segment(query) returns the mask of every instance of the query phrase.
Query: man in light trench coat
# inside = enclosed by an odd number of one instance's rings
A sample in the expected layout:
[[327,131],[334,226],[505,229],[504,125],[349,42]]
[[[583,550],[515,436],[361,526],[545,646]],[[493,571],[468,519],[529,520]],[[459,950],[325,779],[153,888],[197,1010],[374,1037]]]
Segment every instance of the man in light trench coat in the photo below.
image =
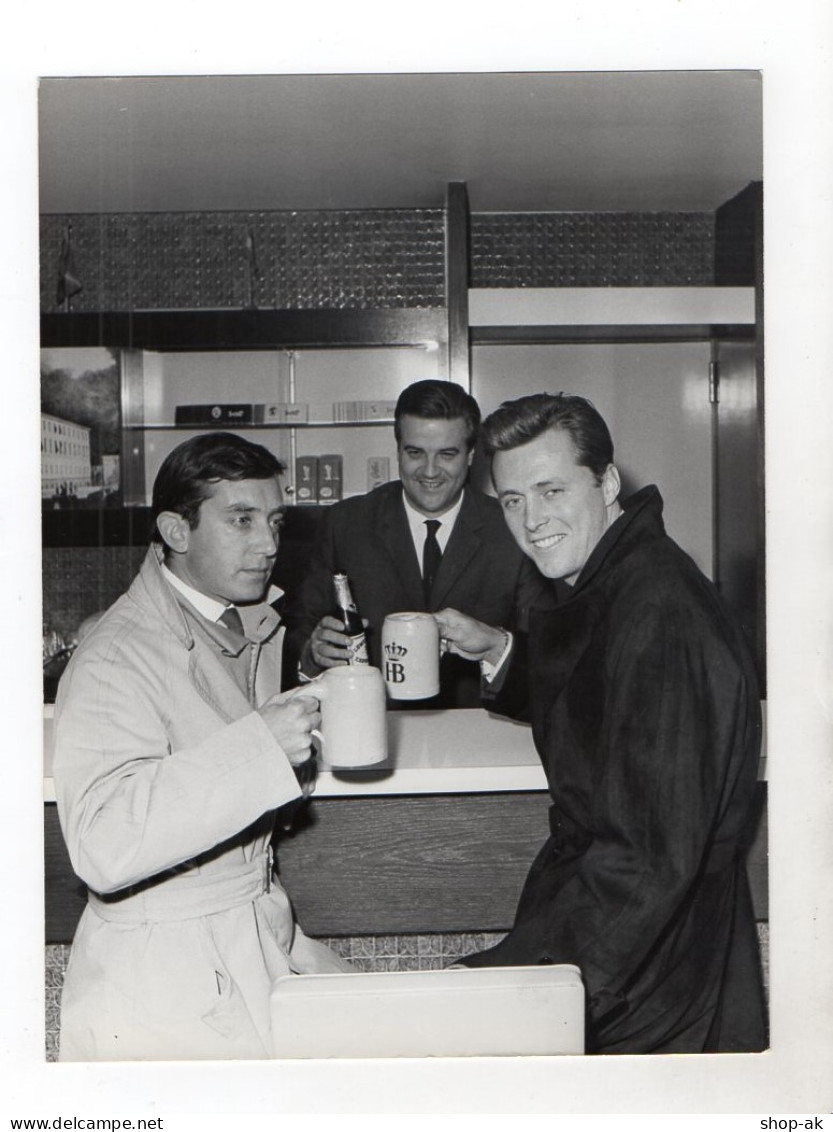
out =
[[54,774],[60,820],[74,869],[89,888],[88,902],[75,935],[62,996],[61,1060],[264,1058],[270,1053],[269,989],[273,979],[286,973],[341,971],[349,966],[323,945],[306,937],[294,919],[288,897],[273,874],[270,844],[278,809],[306,793],[312,731],[321,721],[314,695],[279,694],[283,628],[271,604],[280,594],[269,586],[278,546],[283,507],[279,477],[283,467],[268,450],[228,433],[212,433],[186,440],[163,462],[154,486],[155,539],[134,582],[80,644],[60,684],[55,711]]

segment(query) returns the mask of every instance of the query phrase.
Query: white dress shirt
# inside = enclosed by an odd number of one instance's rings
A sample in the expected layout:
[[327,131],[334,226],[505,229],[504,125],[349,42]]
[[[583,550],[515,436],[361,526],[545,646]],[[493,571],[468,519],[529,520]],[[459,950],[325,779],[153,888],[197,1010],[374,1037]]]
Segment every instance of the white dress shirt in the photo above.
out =
[[[462,493],[453,507],[440,515],[426,515],[414,508],[403,491],[402,499],[421,571],[422,569],[423,548],[427,532],[425,525],[427,519],[437,519],[440,523],[436,536],[440,549],[444,553],[464,500]],[[513,636],[508,630],[504,630],[506,637],[505,647],[497,663],[493,665],[486,661],[480,661],[481,674],[487,683],[491,683],[502,668],[511,651]]]
[[427,515],[419,511],[412,505],[403,492],[402,498],[418,561],[422,571],[423,548],[427,533],[426,520],[435,519],[440,523],[436,535],[440,550],[444,553],[462,505],[463,499],[462,493],[455,504],[444,513]]

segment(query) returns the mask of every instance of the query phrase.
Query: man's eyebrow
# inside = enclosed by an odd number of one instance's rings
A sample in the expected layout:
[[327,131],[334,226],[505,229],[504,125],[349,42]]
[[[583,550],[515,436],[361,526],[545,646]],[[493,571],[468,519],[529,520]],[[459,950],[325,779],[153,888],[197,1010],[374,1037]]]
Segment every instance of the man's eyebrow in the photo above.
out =
[[[242,513],[251,513],[263,511],[261,507],[241,501],[234,501],[226,505],[225,509],[227,512]],[[286,510],[286,505],[282,504],[277,507],[273,508],[268,511],[268,517],[278,515],[285,518]]]
[[[531,490],[547,488],[553,486],[559,486],[559,481],[556,479],[547,479],[538,481],[531,485]],[[523,490],[518,488],[508,488],[498,492],[498,499],[508,495],[524,495]]]

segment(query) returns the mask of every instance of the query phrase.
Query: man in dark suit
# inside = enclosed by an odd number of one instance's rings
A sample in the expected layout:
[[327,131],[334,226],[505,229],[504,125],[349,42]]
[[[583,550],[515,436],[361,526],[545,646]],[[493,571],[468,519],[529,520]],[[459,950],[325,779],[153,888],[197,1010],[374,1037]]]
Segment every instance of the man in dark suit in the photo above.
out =
[[[347,639],[338,620],[331,615],[334,607],[333,573],[347,573],[359,612],[366,621],[370,662],[381,668],[380,641],[383,618],[392,612],[433,611],[450,605],[488,623],[523,630],[526,609],[541,596],[545,582],[521,552],[506,527],[497,501],[466,486],[481,418],[476,401],[458,385],[445,381],[425,379],[406,388],[397,402],[394,427],[398,450],[399,481],[386,484],[365,495],[346,500],[327,509],[306,575],[293,606],[286,610],[290,647],[299,657],[300,674],[311,677],[328,667],[347,663]],[[409,703],[409,707],[474,707],[480,704],[480,669],[477,663],[448,653],[442,658],[440,695],[430,700]]]

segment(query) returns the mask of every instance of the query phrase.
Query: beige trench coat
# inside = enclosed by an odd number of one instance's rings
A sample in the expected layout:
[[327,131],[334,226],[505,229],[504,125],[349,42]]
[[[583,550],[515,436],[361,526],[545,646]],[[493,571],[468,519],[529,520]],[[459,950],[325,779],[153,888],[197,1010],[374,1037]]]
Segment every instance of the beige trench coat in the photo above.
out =
[[[54,772],[59,815],[73,867],[89,888],[89,902],[76,932],[62,996],[61,1060],[264,1058],[270,1054],[269,990],[272,979],[286,973],[350,969],[333,951],[306,937],[294,921],[289,899],[273,875],[269,846],[276,809],[301,795],[295,773],[277,742],[213,652],[194,637],[159,567],[160,552],[152,546],[135,581],[79,647],[61,683],[55,709]],[[259,644],[254,701],[260,705],[280,688],[281,628]]]

